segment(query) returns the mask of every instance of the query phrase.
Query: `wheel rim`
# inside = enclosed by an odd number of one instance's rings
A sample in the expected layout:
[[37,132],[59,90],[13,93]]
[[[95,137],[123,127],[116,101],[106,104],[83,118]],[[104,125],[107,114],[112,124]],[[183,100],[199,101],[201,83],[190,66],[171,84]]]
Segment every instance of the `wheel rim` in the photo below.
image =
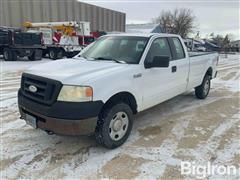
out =
[[111,139],[115,141],[117,141],[121,139],[126,134],[128,127],[129,123],[129,119],[127,114],[124,112],[119,112],[115,114],[112,119],[109,126],[109,134]]
[[207,95],[209,91],[210,87],[210,82],[211,81],[207,80],[204,85],[204,94]]
[[6,51],[4,51],[4,58],[7,59],[8,59],[8,52]]
[[50,51],[49,56],[51,57],[49,58],[54,58],[55,54],[54,51]]

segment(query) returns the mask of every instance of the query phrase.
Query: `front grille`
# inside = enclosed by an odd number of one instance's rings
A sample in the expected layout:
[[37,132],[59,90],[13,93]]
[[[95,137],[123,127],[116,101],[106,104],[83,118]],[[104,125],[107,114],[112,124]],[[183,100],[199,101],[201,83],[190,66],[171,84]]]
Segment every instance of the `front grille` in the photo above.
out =
[[[61,82],[54,80],[37,76],[29,74],[24,73],[22,76],[21,85],[21,90],[24,96],[25,96],[33,100],[41,103],[44,104],[50,105],[55,102],[62,86]],[[37,91],[36,92],[32,92],[29,87],[31,86],[31,85],[36,87]]]

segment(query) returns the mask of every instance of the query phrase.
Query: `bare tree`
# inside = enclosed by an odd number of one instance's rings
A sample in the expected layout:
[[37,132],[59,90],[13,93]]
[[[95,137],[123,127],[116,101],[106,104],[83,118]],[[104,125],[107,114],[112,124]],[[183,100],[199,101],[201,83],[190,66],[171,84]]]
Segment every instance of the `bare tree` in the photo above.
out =
[[190,33],[192,33],[195,27],[194,23],[195,19],[195,17],[193,14],[192,10],[184,8],[180,8],[182,9],[176,9],[173,11],[167,10],[169,11],[162,11],[160,15],[156,18],[154,20],[155,23],[159,24],[162,28],[162,29],[168,33],[178,34],[182,36],[184,39]]
[[228,50],[230,45],[231,39],[231,34],[226,34],[225,37],[221,35],[219,35],[213,36],[211,40],[210,41],[214,44],[215,44],[220,47],[223,51],[227,51],[227,48]]

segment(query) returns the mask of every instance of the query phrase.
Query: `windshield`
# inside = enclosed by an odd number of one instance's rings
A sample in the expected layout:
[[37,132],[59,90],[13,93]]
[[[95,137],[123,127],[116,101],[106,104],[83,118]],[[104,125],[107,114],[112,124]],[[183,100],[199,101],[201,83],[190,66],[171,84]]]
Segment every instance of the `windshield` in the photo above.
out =
[[89,60],[106,60],[118,62],[123,62],[131,64],[138,64],[142,55],[143,52],[146,46],[148,39],[147,37],[143,37],[121,36],[106,36],[108,37],[103,37],[97,41],[91,47],[81,54],[81,56]]

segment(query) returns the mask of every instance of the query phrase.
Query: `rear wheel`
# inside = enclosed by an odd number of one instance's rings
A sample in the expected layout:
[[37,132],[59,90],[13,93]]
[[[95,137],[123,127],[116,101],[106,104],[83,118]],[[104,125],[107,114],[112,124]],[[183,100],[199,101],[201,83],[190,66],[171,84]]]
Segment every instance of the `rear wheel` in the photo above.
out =
[[210,81],[211,79],[209,75],[205,75],[205,76],[201,85],[195,88],[195,93],[196,97],[200,99],[204,99],[208,96],[210,89],[210,85],[211,85]]
[[37,60],[41,60],[42,58],[42,50],[35,50],[30,57],[29,55],[28,58],[28,59],[32,61]]
[[133,117],[132,119],[133,114],[131,109],[127,104],[123,103],[120,103],[105,109],[101,114],[97,123],[96,132],[95,130],[95,135],[97,142],[106,147],[110,149],[112,149],[118,147],[124,143],[127,139],[131,131],[133,122]]
[[17,56],[16,52],[8,48],[4,48],[3,53],[3,57],[5,61],[16,61],[17,60]]

